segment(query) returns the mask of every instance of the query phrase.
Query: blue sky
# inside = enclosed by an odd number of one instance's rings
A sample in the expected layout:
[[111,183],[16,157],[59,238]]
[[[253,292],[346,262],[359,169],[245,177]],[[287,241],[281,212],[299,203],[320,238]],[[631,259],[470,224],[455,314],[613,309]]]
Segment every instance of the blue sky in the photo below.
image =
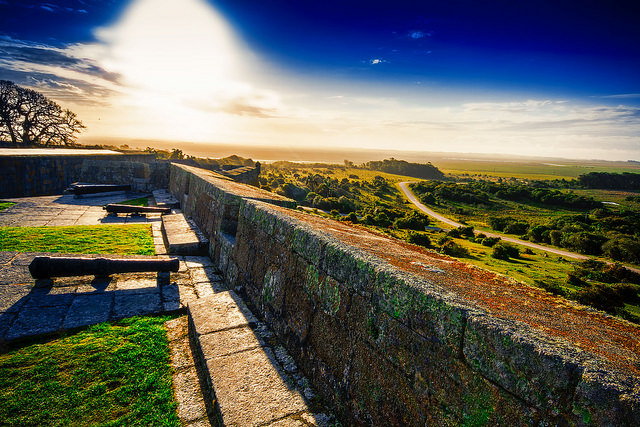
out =
[[[511,1],[305,1],[181,0],[70,0],[64,1],[0,0],[0,78],[37,89],[77,112],[87,125],[87,138],[127,137],[258,144],[343,146],[435,151],[484,152],[608,159],[640,159],[640,5],[627,2]],[[187,125],[176,130],[174,117]]]

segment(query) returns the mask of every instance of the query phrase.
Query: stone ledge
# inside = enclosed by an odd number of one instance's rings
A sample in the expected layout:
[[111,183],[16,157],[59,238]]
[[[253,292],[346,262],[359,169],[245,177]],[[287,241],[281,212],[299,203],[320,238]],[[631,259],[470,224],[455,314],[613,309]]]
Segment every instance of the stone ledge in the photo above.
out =
[[273,352],[250,326],[257,326],[257,320],[238,296],[232,291],[224,291],[189,304],[188,308],[190,336],[194,341],[206,380],[214,397],[222,424],[229,426],[296,425],[329,425],[331,418],[324,414],[314,414],[307,404],[294,379],[282,368]]

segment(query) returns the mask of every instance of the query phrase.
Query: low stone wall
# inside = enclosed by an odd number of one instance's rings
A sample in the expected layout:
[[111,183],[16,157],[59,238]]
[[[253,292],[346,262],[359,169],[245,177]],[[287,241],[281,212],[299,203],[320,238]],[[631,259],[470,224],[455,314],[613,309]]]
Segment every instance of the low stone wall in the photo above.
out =
[[49,156],[45,155],[33,156],[0,156],[0,197],[21,197],[60,194],[73,182],[82,182],[112,184],[131,184],[134,191],[147,192],[168,186],[169,166],[168,162],[156,162],[154,155],[139,154],[135,155],[123,154],[119,155],[63,155]]
[[309,379],[346,424],[393,425],[493,424],[634,425],[640,417],[640,329],[629,323],[555,297],[550,294],[368,230],[321,218],[290,209],[294,202],[266,192],[214,177],[199,169],[171,165],[170,191],[183,203],[183,209],[210,238],[210,254],[224,272],[227,282],[237,289],[271,327]]

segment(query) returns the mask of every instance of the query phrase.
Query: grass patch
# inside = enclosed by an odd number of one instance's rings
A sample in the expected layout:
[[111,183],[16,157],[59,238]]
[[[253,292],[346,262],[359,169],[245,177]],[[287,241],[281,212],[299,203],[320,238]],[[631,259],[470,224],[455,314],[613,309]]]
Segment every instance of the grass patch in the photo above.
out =
[[16,203],[6,202],[0,202],[0,211],[1,211],[10,207],[14,205]]
[[121,204],[148,207],[148,200],[147,196],[142,198],[132,199],[120,202],[118,203]]
[[137,224],[135,225],[66,226],[62,227],[0,227],[0,250],[5,251],[30,252],[87,253],[121,254],[142,255],[155,255],[151,226],[146,224]]
[[113,324],[105,323],[93,326],[87,330],[43,344],[37,344],[22,348],[0,356],[0,417],[3,425],[38,426],[42,425],[107,426],[151,425],[162,426],[179,426],[176,410],[176,404],[173,397],[168,343],[163,323],[171,317],[135,317]]

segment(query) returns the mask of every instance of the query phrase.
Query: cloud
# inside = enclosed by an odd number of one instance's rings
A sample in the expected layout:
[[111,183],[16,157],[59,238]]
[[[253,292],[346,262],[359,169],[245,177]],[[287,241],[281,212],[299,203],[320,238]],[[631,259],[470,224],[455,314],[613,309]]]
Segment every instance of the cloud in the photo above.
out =
[[246,116],[260,118],[273,118],[277,117],[275,108],[265,108],[253,105],[248,101],[243,99],[237,99],[226,104],[221,110],[226,113],[241,116]]
[[631,99],[640,98],[640,93],[629,93],[627,94],[615,94],[611,95],[593,96],[594,98],[615,99]]
[[369,62],[372,65],[376,65],[384,63],[387,63],[387,61],[383,59],[379,58],[372,58],[374,59],[370,59]]
[[408,33],[408,35],[410,38],[415,40],[422,39],[426,37],[431,37],[433,34],[430,32],[419,30],[413,30]]
[[25,41],[17,40],[7,36],[0,36],[0,72],[7,69],[21,69],[26,72],[33,71],[33,72],[42,71],[43,66],[50,69],[61,68],[104,79],[115,83],[119,77],[117,73],[109,72],[102,67],[98,65],[97,59],[92,59],[82,56],[82,48],[78,45],[71,45],[64,48],[59,48]]

